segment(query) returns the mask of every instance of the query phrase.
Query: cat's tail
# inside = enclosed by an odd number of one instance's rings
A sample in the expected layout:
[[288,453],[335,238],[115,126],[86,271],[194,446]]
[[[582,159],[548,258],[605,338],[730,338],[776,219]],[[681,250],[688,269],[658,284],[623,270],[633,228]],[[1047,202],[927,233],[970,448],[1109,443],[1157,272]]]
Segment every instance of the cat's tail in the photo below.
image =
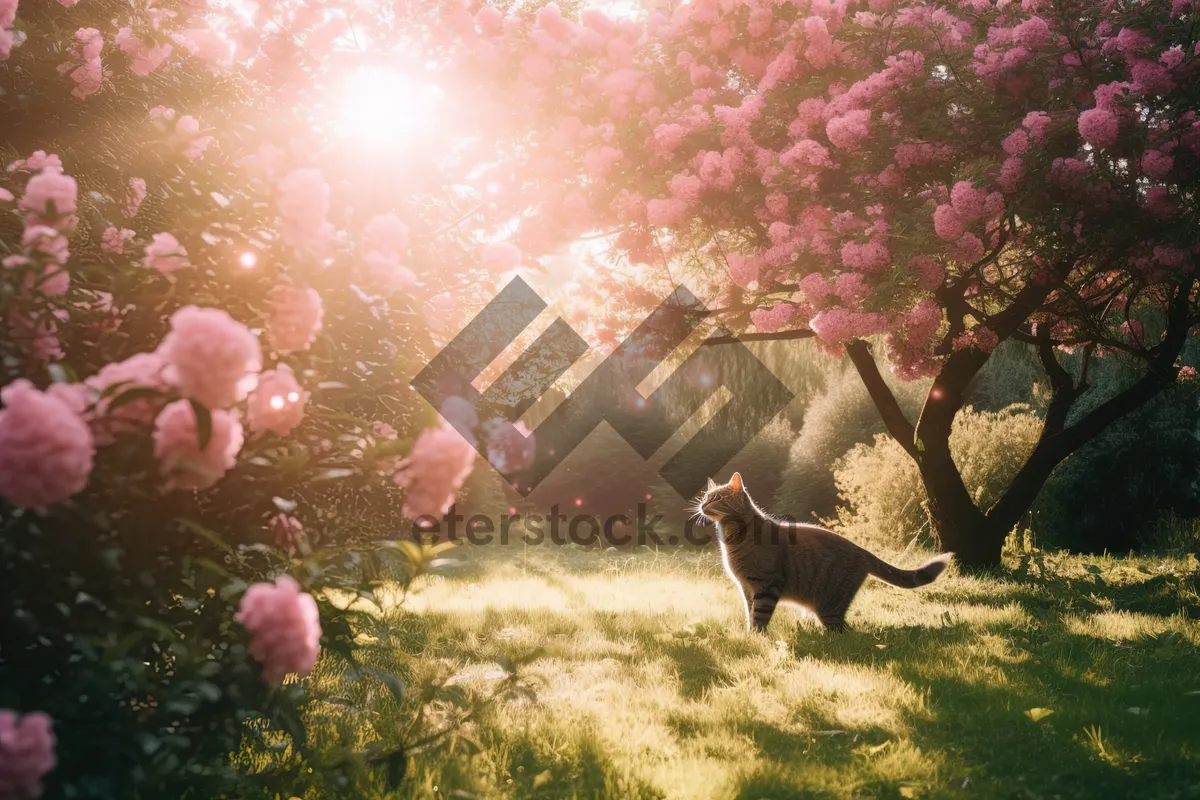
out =
[[916,588],[933,582],[944,570],[952,558],[953,553],[944,553],[926,561],[923,565],[913,570],[906,570],[895,567],[872,555],[873,562],[868,569],[868,573],[892,585],[903,588]]

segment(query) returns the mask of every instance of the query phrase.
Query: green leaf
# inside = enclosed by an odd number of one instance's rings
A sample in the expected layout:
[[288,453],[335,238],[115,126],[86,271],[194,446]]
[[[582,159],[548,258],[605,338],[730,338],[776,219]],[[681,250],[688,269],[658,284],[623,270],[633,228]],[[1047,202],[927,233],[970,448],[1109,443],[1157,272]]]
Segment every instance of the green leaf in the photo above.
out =
[[1035,722],[1041,721],[1054,713],[1052,709],[1037,707],[1026,710],[1023,714]]
[[176,521],[183,529],[192,533],[209,542],[219,549],[228,554],[236,557],[234,550],[216,533],[198,522],[187,518],[178,518]]
[[199,449],[204,452],[211,440],[212,432],[212,420],[211,413],[206,406],[194,399],[189,399],[192,408],[195,416]]

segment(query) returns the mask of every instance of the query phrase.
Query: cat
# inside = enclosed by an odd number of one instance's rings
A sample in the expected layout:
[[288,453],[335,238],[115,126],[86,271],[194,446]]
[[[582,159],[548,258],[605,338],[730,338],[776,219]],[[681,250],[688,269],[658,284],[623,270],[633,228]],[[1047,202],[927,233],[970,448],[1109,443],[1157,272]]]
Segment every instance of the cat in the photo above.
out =
[[952,559],[950,552],[934,557],[915,570],[898,569],[840,535],[813,525],[784,522],[771,517],[758,508],[745,489],[740,474],[735,472],[727,485],[716,485],[711,479],[696,511],[716,524],[720,549],[726,572],[742,594],[748,627],[764,632],[779,602],[793,603],[814,612],[826,629],[843,632],[848,608],[868,574],[901,588],[915,588],[933,582]]

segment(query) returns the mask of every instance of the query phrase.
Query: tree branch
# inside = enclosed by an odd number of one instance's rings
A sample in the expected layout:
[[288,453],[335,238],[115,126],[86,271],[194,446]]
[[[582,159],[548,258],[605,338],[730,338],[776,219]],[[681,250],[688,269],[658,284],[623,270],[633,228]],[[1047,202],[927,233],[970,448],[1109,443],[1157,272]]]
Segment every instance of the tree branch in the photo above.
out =
[[845,345],[848,354],[883,421],[889,433],[914,460],[918,460],[918,452],[915,443],[915,429],[905,416],[896,399],[882,376],[866,342],[862,340],[853,340]]
[[[1039,441],[1029,459],[1017,474],[1005,493],[987,512],[987,517],[1006,529],[1015,524],[1030,505],[1056,466],[1069,455],[1099,435],[1112,423],[1148,402],[1175,382],[1179,370],[1173,365],[1188,338],[1189,324],[1190,296],[1195,279],[1189,278],[1178,286],[1168,312],[1167,328],[1159,345],[1160,349],[1140,380],[1095,408],[1068,428],[1064,425],[1071,403],[1086,389],[1086,370],[1090,352],[1086,352],[1079,386],[1070,388],[1060,402],[1060,392],[1056,390]],[[1056,378],[1051,374],[1052,384]]]
[[751,341],[774,341],[807,339],[815,336],[814,331],[803,329],[796,330],[754,333],[745,333],[738,335],[712,336],[704,340],[701,344],[705,346],[728,344]]

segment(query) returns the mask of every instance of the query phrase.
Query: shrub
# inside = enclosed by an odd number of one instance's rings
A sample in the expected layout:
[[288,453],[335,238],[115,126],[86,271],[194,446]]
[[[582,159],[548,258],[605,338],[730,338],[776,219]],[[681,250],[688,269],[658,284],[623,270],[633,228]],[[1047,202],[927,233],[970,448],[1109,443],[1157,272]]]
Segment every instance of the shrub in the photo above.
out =
[[[364,669],[376,645],[360,636],[385,575],[405,585],[438,554],[393,541],[405,496],[393,480],[389,459],[409,453],[431,415],[406,383],[431,347],[409,265],[422,272],[424,292],[480,283],[457,240],[431,233],[460,212],[426,199],[449,184],[430,162],[401,182],[395,165],[329,142],[331,120],[309,114],[347,66],[329,53],[338,16],[292,13],[294,4],[259,3],[257,26],[217,3],[96,0],[75,4],[23,0],[1,27],[0,116],[4,121],[0,176],[0,554],[0,713],[53,722],[57,767],[42,779],[53,798],[305,796],[318,784],[355,796],[346,774],[399,778],[406,756],[403,739],[378,736],[314,744],[306,725],[315,700],[308,680],[320,627],[321,669],[341,669],[404,693],[397,675]],[[230,759],[244,741],[266,755],[256,770]],[[437,502],[450,497],[463,476],[461,468],[429,491]],[[418,685],[419,704],[436,696]],[[427,477],[426,463],[408,467]]]
[[[833,475],[834,463],[855,445],[871,442],[876,435],[884,432],[884,424],[854,369],[844,368],[831,378],[826,390],[809,405],[800,432],[789,453],[786,470],[778,492],[776,512],[800,520],[816,520],[834,512],[838,496]],[[930,384],[924,381],[908,382],[888,381],[906,414],[915,420]]]
[[[924,496],[916,465],[895,441],[885,434],[878,434],[873,443],[856,445],[834,465],[834,477],[841,502],[833,522],[844,534],[858,541],[901,547],[929,538],[929,528]],[[975,502],[985,509],[997,500],[1033,450],[1043,422],[1028,406],[1015,405],[998,412],[964,410],[956,418],[950,441],[953,457]]]

